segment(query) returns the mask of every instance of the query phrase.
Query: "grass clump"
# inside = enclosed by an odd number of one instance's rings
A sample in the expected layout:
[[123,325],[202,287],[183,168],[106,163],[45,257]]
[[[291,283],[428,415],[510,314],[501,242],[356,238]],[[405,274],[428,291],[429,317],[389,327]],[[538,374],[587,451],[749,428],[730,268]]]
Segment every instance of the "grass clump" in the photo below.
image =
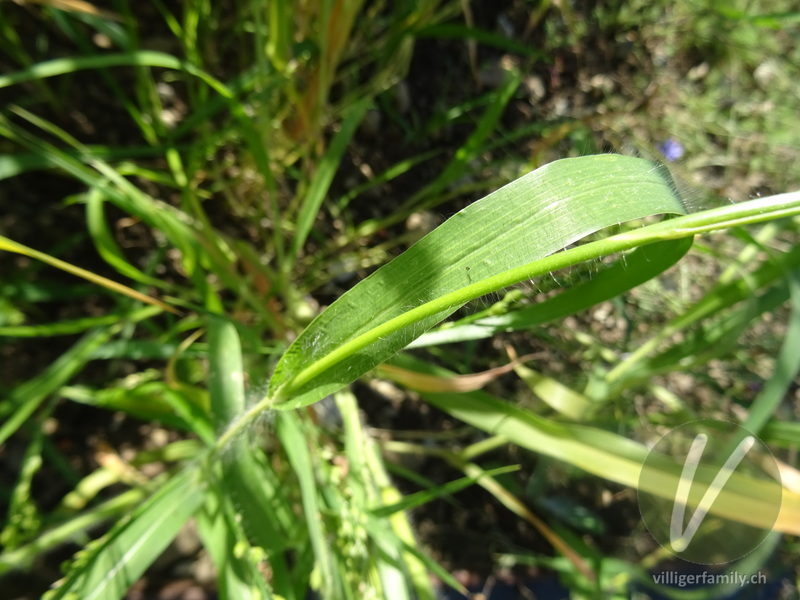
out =
[[[644,592],[674,593],[651,576],[672,563],[638,519],[632,491],[668,497],[675,473],[656,460],[657,485],[639,477],[654,440],[681,424],[703,418],[739,422],[768,444],[785,478],[799,434],[791,425],[798,355],[797,217],[800,201],[790,166],[796,158],[790,127],[793,13],[714,4],[650,8],[634,0],[616,5],[511,2],[506,8],[447,2],[278,1],[263,6],[116,2],[112,11],[80,3],[0,4],[3,56],[0,177],[10,203],[2,220],[3,291],[0,318],[5,377],[0,432],[6,464],[0,570],[18,595],[48,591],[47,597],[111,598],[154,591],[190,567],[193,584],[227,598],[435,598],[433,578],[464,594],[469,586],[454,575],[455,568],[536,567],[543,577],[516,582],[534,589],[555,576],[574,597],[624,597]],[[772,532],[748,558],[713,571],[765,572],[784,582],[775,565],[793,549],[778,536],[800,532],[800,497],[786,484],[775,523],[737,508],[761,503],[767,483],[736,472],[732,489],[712,510],[716,523],[747,523]],[[672,164],[600,152],[612,147]],[[709,31],[727,31],[731,45],[716,44]],[[718,584],[698,593],[711,599],[728,589]],[[765,29],[776,33],[763,48],[756,42]],[[185,535],[196,540],[189,550],[176,550]],[[201,558],[212,565],[210,577],[197,571]],[[714,194],[750,202],[705,201]],[[586,40],[597,44],[595,55],[580,50]],[[687,201],[682,178],[700,199]]]

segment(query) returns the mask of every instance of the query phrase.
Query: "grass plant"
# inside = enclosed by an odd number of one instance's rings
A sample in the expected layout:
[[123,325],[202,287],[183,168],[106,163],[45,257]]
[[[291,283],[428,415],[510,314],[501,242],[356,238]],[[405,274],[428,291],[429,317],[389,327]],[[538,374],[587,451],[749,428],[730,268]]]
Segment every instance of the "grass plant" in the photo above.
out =
[[[639,478],[653,438],[689,420],[708,418],[740,422],[775,450],[783,481],[777,522],[764,522],[766,483],[735,473],[731,492],[710,511],[731,521],[774,530],[760,548],[729,569],[754,573],[791,548],[787,538],[800,534],[800,495],[791,461],[800,437],[790,400],[800,366],[799,194],[789,176],[747,201],[698,209],[661,162],[614,153],[582,152],[596,118],[535,119],[516,129],[505,121],[532,85],[529,72],[546,64],[555,78],[565,49],[592,32],[566,3],[536,2],[517,37],[481,26],[467,2],[424,0],[403,3],[281,0],[224,5],[192,0],[176,5],[119,1],[111,11],[80,2],[0,3],[3,102],[0,124],[0,176],[9,198],[23,197],[36,178],[66,183],[33,207],[65,218],[50,244],[43,222],[6,202],[0,329],[4,359],[21,370],[2,385],[0,451],[15,473],[1,485],[6,515],[0,531],[0,577],[34,572],[66,548],[70,554],[44,598],[120,598],[157,571],[157,561],[183,530],[194,531],[213,566],[213,586],[221,598],[354,598],[436,599],[432,576],[465,595],[469,591],[423,543],[409,513],[432,501],[451,501],[465,488],[479,487],[544,540],[551,552],[506,552],[498,563],[541,566],[557,574],[575,598],[624,598],[642,589],[686,598],[649,577],[666,555],[655,548],[619,556],[603,551],[600,537],[577,533],[591,510],[577,500],[546,516],[547,492],[557,475],[604,489],[669,494]],[[439,98],[431,116],[401,105],[412,55],[431,40],[455,40],[467,48],[464,75],[477,93]],[[423,414],[434,411],[463,429],[422,433],[423,440],[407,441],[400,430],[379,437],[364,419],[360,386],[391,383]],[[796,37],[795,13],[710,5],[696,11],[731,28],[740,44],[765,27]],[[763,123],[739,107],[719,132],[716,123],[680,139],[698,157],[703,135],[728,136],[728,180],[741,182],[747,152],[734,139]],[[359,158],[376,114],[414,150],[399,159],[388,146],[376,159],[378,173]],[[634,22],[641,3],[601,8],[599,21],[609,33]],[[766,63],[766,55],[709,61],[710,78]],[[418,241],[402,224],[438,210],[450,216]],[[436,483],[396,457],[440,462],[454,476]],[[485,56],[507,53],[494,84],[483,87],[477,49]],[[613,341],[592,319],[600,310],[618,315],[626,334]],[[759,151],[765,183],[794,154]],[[115,422],[147,432],[134,443],[114,441]],[[51,352],[49,365],[19,358],[34,343]],[[792,144],[771,129],[763,147],[788,149]],[[522,464],[497,464],[494,452],[511,448]],[[637,130],[622,111],[596,119]],[[535,29],[551,36],[540,50],[525,41]],[[59,437],[77,430],[89,440],[72,440],[77,460]],[[729,588],[715,585],[691,597],[714,598]],[[690,378],[706,397],[679,388],[681,377]],[[589,516],[582,525],[599,533],[602,519]],[[38,493],[42,479],[55,491],[45,502]],[[444,150],[428,140],[450,136],[455,140]],[[394,186],[409,193],[379,202]],[[664,466],[659,482],[680,478]],[[544,348],[549,358],[539,361],[528,350]],[[652,35],[672,31],[659,21]],[[419,491],[403,493],[409,479]]]

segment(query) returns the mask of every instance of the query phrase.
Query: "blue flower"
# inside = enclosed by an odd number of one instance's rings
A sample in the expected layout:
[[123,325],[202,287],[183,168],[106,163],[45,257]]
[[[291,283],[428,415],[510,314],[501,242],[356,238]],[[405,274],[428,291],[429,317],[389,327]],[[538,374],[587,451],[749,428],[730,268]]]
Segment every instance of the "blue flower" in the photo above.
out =
[[657,148],[664,156],[668,162],[673,162],[683,157],[685,150],[681,143],[674,138],[670,137],[662,143],[657,144]]

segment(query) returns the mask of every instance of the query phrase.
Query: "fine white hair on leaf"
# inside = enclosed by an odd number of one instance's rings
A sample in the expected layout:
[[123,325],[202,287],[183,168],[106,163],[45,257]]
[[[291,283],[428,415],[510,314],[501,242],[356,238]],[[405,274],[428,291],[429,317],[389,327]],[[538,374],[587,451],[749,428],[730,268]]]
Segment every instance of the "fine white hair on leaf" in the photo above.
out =
[[[661,169],[669,173],[671,188],[683,206],[687,213],[695,213],[710,207],[709,196],[700,185],[688,181],[688,173],[679,160],[667,163],[664,156],[653,156],[648,152],[644,152],[639,149],[628,148],[628,154],[649,159],[655,163],[651,170],[655,171]],[[649,140],[649,144],[653,145],[653,140]]]
[[268,383],[264,383],[263,385],[251,386],[246,395],[246,407],[249,408],[253,406],[263,399],[267,394],[269,390],[269,386]]
[[[239,442],[256,433],[269,433],[273,428],[275,415],[275,411],[271,409],[264,409],[248,423],[237,431],[236,435],[226,442],[224,446],[220,450],[220,457],[224,460],[233,460],[236,454],[230,451],[237,446]],[[255,406],[265,398],[268,392],[269,386],[266,384],[258,386],[254,386],[249,389],[246,395],[245,412]],[[225,429],[226,432],[240,425],[240,421],[244,416],[244,412],[233,419]]]

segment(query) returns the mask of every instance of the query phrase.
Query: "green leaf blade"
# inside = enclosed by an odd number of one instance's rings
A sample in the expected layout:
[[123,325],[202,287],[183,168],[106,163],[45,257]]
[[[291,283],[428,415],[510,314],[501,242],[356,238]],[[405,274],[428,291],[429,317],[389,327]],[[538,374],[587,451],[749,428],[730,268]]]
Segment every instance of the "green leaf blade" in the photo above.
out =
[[223,430],[232,419],[243,411],[245,406],[244,371],[241,344],[235,325],[230,321],[213,314],[208,321],[209,347],[209,387],[212,415],[217,431]]
[[[321,314],[285,353],[272,378],[270,388],[275,407],[289,408],[310,404],[343,387],[387,359],[472,298],[458,291],[500,273],[528,264],[553,253],[598,230],[626,221],[662,213],[685,214],[686,210],[665,167],[649,161],[616,155],[602,155],[556,161],[528,174],[462,210],[399,257],[357,285]],[[406,313],[435,300],[443,300],[440,306],[424,315]]]
[[119,522],[107,536],[93,545],[85,559],[73,563],[74,567],[62,585],[45,596],[49,600],[78,597],[89,600],[121,598],[169,544],[180,529],[202,504],[204,497],[196,469],[189,469],[175,477],[134,512],[130,519]]
[[476,321],[426,333],[409,346],[413,348],[488,338],[498,333],[527,329],[578,313],[604,301],[616,297],[653,278],[678,262],[692,246],[693,238],[689,237],[659,242],[638,248],[589,280],[568,288],[556,296],[531,306],[502,315],[485,317]]

